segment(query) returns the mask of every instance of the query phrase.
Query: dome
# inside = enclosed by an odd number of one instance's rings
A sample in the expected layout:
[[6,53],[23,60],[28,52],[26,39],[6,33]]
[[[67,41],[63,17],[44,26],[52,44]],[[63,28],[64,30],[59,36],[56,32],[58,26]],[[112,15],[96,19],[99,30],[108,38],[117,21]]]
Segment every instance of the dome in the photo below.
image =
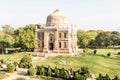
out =
[[65,17],[63,13],[58,10],[56,10],[47,17],[46,26],[50,26],[63,25],[68,23],[68,18],[66,16]]

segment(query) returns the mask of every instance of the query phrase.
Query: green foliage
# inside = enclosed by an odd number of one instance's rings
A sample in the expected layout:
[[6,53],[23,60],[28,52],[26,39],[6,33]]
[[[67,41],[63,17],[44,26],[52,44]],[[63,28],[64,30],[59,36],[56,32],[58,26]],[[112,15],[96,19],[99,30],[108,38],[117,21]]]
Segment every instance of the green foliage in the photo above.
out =
[[96,44],[96,46],[100,48],[105,47],[107,47],[113,45],[114,46],[115,45],[119,45],[120,43],[120,36],[119,38],[120,34],[119,32],[112,31],[114,32],[102,32],[98,34],[95,40]]
[[6,64],[6,60],[2,59],[0,61],[2,64]]
[[97,79],[95,80],[103,80],[103,77],[101,73],[100,73]]
[[0,80],[5,79],[3,78],[7,77],[7,76],[5,71],[1,71],[0,69]]
[[100,73],[96,80],[116,80],[120,80],[120,78],[117,76],[116,76],[112,79],[111,79],[107,73],[106,76],[104,76]]
[[86,78],[82,75],[76,74],[75,76],[75,80],[86,80]]
[[60,77],[60,72],[58,68],[56,66],[54,70],[55,72],[55,77]]
[[117,76],[116,76],[111,80],[120,80],[120,78]]
[[0,33],[0,48],[2,51],[2,53],[4,53],[4,49],[10,47],[12,47],[14,43],[14,39],[11,35],[1,32]]
[[120,55],[120,52],[118,52],[118,55]]
[[97,50],[94,50],[93,53],[96,54],[97,52]]
[[120,33],[116,31],[107,32],[107,31],[92,30],[87,31],[79,30],[77,31],[77,35],[78,41],[77,39],[78,46],[83,48],[87,47],[96,48],[94,47],[99,48],[103,48],[106,47],[104,48],[111,46],[115,47],[113,46],[118,45],[120,45]]
[[83,51],[85,53],[87,53],[89,50],[89,48],[84,48]]
[[26,25],[25,27],[21,27],[15,31],[15,36],[16,42],[15,43],[15,47],[20,47],[24,49],[31,49],[35,48],[35,42],[36,44],[35,35],[35,25],[29,24],[31,25]]
[[89,68],[85,67],[81,67],[81,71],[80,74],[86,76],[84,77],[89,77],[90,75],[90,73]]
[[[42,64],[42,66],[36,66],[36,71],[37,73],[35,74],[39,75],[53,77],[57,78],[61,78],[65,80],[78,80],[78,79],[83,80],[81,79],[85,80],[85,77],[89,77],[87,76],[91,73],[89,73],[89,69],[85,67],[81,67],[80,71],[81,69],[80,74],[77,70],[77,72],[72,70],[72,68],[68,70],[67,70],[63,68],[60,68],[62,69],[55,67],[53,70],[50,66],[46,67],[45,68]],[[79,75],[74,75],[77,74]],[[76,79],[74,79],[75,77]]]
[[97,31],[93,30],[86,31],[80,30],[77,31],[77,35],[78,41],[77,42],[79,47],[83,47],[83,48],[87,47],[91,46],[89,47],[94,47],[95,41],[95,37],[97,36],[99,32],[102,32],[97,30],[95,30]]
[[28,75],[32,76],[36,75],[36,68],[35,70],[32,66],[30,69],[29,67],[27,74],[28,72]]
[[21,77],[18,78],[14,80],[27,80],[25,78]]
[[14,72],[15,68],[15,65],[10,63],[8,64],[7,65],[7,71],[10,72]]
[[42,64],[42,66],[36,66],[36,69],[37,75],[43,75],[44,77],[46,70],[45,72],[45,68]]
[[2,63],[0,61],[0,68],[2,68]]
[[48,66],[47,76],[52,76],[52,70],[50,66]]
[[111,56],[111,52],[107,53],[107,56],[110,57]]
[[30,55],[24,55],[26,56],[22,56],[24,57],[20,60],[19,67],[24,68],[29,68],[33,65],[31,64],[32,60],[32,56]]

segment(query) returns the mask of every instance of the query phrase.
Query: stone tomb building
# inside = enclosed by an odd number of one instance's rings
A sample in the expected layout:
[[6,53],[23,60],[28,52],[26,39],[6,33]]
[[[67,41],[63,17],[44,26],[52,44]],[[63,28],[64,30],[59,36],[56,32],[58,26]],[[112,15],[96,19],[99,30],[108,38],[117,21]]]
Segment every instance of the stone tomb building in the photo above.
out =
[[58,10],[55,10],[54,12],[49,15],[48,16],[46,21],[46,25],[45,26],[41,28],[37,26],[36,29],[35,34],[36,32],[36,38],[38,42],[37,51],[47,53],[63,53],[67,54],[65,53],[69,54],[76,53],[77,49],[77,36],[75,26],[74,26],[70,24],[69,25],[68,19],[65,15],[64,17],[64,14]]

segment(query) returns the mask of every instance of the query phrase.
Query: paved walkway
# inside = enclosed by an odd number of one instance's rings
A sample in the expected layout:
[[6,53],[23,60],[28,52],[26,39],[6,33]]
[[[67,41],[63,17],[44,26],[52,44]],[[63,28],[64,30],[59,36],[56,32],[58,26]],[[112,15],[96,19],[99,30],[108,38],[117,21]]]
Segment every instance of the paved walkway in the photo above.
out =
[[30,78],[27,74],[27,69],[19,68],[18,67],[17,71],[16,71],[13,73],[8,73],[9,77],[2,79],[3,80],[13,80],[17,78],[22,78],[20,77],[25,78],[27,78],[25,79],[30,80]]

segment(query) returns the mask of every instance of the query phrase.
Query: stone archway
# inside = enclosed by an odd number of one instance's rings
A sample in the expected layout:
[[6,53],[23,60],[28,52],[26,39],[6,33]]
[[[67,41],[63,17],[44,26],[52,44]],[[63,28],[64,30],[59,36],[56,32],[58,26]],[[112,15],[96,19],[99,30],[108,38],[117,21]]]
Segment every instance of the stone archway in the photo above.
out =
[[49,47],[48,45],[49,50],[53,50],[54,48],[54,40],[55,38],[53,34],[51,32],[49,35],[49,43],[48,41]]
[[53,50],[54,46],[54,44],[53,43],[49,43],[49,50]]

